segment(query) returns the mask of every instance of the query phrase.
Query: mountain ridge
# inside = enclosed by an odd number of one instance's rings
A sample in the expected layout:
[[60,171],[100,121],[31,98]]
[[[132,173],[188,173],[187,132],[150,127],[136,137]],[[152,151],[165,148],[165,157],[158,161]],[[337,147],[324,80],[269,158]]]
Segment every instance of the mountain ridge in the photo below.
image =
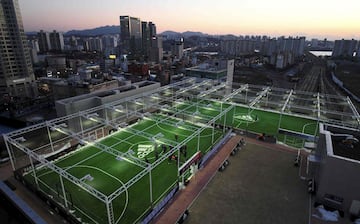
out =
[[[74,29],[62,33],[66,36],[97,36],[106,35],[119,34],[120,32],[120,26],[118,25],[105,25],[107,26],[102,26],[94,28],[78,30]],[[165,31],[159,34],[165,36],[169,38],[187,37],[194,36],[211,36],[211,35],[200,32],[192,31],[178,32],[170,30]],[[36,35],[37,33],[36,31],[32,31],[30,32],[26,32],[27,35]]]
[[64,34],[64,35],[69,36],[97,36],[104,35],[119,34],[120,32],[120,26],[114,25],[105,25],[107,26],[103,26],[94,28],[79,30],[71,30],[65,33]]

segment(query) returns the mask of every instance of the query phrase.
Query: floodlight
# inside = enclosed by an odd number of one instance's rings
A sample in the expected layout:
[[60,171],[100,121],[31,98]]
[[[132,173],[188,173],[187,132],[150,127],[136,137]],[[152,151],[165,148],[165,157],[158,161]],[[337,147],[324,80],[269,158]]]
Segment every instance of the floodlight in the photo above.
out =
[[117,112],[121,112],[119,113],[123,112],[123,108],[124,109],[122,105],[116,105],[118,106],[114,106],[111,108]]
[[133,101],[135,104],[139,105],[143,105],[143,103],[138,101],[137,99]]
[[83,181],[86,180],[91,181],[95,178],[93,177],[89,174],[87,174],[79,180]]
[[178,127],[184,123],[182,120],[181,120],[179,121],[174,125],[178,128],[180,128]]
[[62,123],[58,125],[60,127],[67,128],[67,124],[66,123]]
[[93,117],[98,117],[100,116],[96,113],[91,113],[93,114],[89,114],[84,117],[95,122],[99,122],[99,120]]
[[114,108],[115,111],[120,113],[124,112],[122,110]]
[[121,128],[125,128],[129,125],[125,122],[121,122],[118,126],[119,127],[117,127],[119,131]]
[[152,93],[151,98],[155,99],[159,99],[159,95],[156,93],[154,94],[153,95]]
[[24,142],[27,140],[25,138],[21,136],[22,137],[19,137],[15,139],[14,140],[18,142]]
[[201,113],[197,110],[192,114],[195,115],[199,114]]
[[66,123],[59,123],[61,124],[57,124],[55,125],[50,127],[51,132],[52,131],[56,131],[60,132],[64,134],[68,134],[66,132],[61,129],[66,128],[68,127]]
[[82,147],[83,146],[85,145],[85,142],[82,140],[80,140],[79,143]]
[[91,119],[89,118],[95,117],[99,117],[99,114],[97,113],[94,113],[86,115],[86,118]]

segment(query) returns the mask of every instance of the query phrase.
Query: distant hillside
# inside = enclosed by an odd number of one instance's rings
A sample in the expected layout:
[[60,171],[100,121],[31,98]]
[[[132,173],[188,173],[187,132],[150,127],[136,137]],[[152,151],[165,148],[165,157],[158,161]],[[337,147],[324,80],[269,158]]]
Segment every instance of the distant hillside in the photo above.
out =
[[37,35],[38,32],[34,31],[29,31],[31,32],[25,32],[25,34],[30,36]]
[[113,25],[111,26],[107,26],[99,27],[91,29],[81,30],[72,30],[65,33],[64,34],[64,35],[71,36],[71,35],[78,36],[95,36],[111,34],[119,34],[120,32],[120,26]]
[[165,36],[169,39],[175,39],[173,38],[183,37],[187,38],[193,36],[197,36],[206,37],[210,35],[206,34],[203,34],[205,33],[199,32],[187,31],[182,33],[178,32],[170,31],[164,31],[164,32],[160,34],[164,36]]
[[182,35],[181,33],[172,31],[165,31],[160,34],[169,38],[174,38]]
[[185,31],[187,32],[183,32],[182,34],[184,37],[197,36],[201,36],[205,37],[210,35],[206,34],[205,34],[201,32]]
[[[67,32],[63,32],[65,36],[96,36],[112,34],[119,34],[120,32],[120,26],[113,25],[111,26],[107,25],[107,26],[98,27],[90,29],[80,30],[71,30]],[[188,31],[180,33],[181,32],[169,31],[165,31],[159,34],[167,37],[167,39],[173,39],[181,37],[187,38],[192,36],[209,37],[210,35],[199,32]],[[35,35],[38,33],[36,32],[28,32],[25,34],[30,35]]]

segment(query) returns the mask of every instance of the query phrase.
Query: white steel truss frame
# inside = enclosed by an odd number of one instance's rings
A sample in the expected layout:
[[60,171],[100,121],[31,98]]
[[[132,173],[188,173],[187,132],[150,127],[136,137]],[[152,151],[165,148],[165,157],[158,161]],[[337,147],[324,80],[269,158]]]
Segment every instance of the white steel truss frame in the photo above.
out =
[[[78,118],[85,118],[88,114],[103,110],[104,117],[98,116],[99,126],[109,126],[117,129],[117,123],[112,121],[117,119],[108,120],[107,111],[114,111],[116,106],[133,101],[140,100],[145,104],[145,99],[153,95],[157,95],[157,102],[144,105],[144,109],[154,107],[160,110],[164,104],[168,105],[175,98],[181,97],[182,93],[204,86],[208,86],[208,81],[196,82],[197,78],[191,78],[144,93],[122,99],[114,102],[77,113],[35,125],[4,135],[4,138],[10,157],[14,155],[9,150],[9,144],[14,146],[29,156],[30,160],[36,160],[58,174],[62,177],[76,184],[106,204],[107,208],[109,223],[114,223],[112,201],[123,192],[134,184],[140,179],[152,171],[152,169],[168,158],[168,156],[176,152],[183,145],[198,135],[206,128],[214,124],[214,123],[237,105],[267,111],[273,111],[254,107],[255,104],[266,94],[270,92],[270,86],[263,89],[258,96],[247,105],[230,102],[226,102],[241,92],[248,89],[250,85],[246,84],[241,86],[225,96],[221,94],[220,101],[207,96],[214,95],[219,90],[227,86],[222,83],[210,89],[200,92],[197,96],[197,102],[192,102],[186,109],[171,111],[172,115],[155,121],[162,123],[174,123],[169,119],[179,119],[176,115],[186,114],[187,115],[191,114],[186,110],[194,106],[205,106],[202,102],[207,101],[224,103],[230,106],[220,111],[218,115],[214,117],[201,114],[209,120],[207,126],[203,126],[197,129],[192,129],[193,133],[181,142],[168,141],[169,144],[173,144],[176,146],[160,157],[154,164],[149,164],[127,153],[120,152],[108,146],[102,144],[98,141],[92,142],[96,147],[115,156],[121,156],[129,159],[144,169],[114,192],[107,196],[52,163],[14,139],[24,134],[42,128],[47,128],[49,133],[49,128],[57,128],[60,123],[68,123],[71,119]],[[317,116],[313,117],[297,114],[290,114],[288,115],[320,120],[326,123],[331,121],[320,117],[321,110],[320,93],[316,95],[317,102],[316,106],[317,112]],[[81,142],[89,140],[82,135],[82,133],[98,127],[96,126],[78,133],[73,132],[64,128],[61,128],[67,135]],[[282,106],[280,111],[275,112],[286,115],[285,110],[289,105],[291,108],[291,99],[295,93],[293,90],[287,92],[286,100]],[[360,123],[360,115],[348,96],[346,100],[357,122],[359,129]],[[173,94],[169,97],[159,96],[160,92],[171,90]],[[146,135],[144,131],[140,131],[129,128],[127,131],[137,134]],[[139,108],[130,112],[134,114],[141,115]],[[300,94],[311,95],[308,93],[304,92],[299,92]],[[50,135],[50,146],[53,143]],[[128,107],[125,113],[129,113]],[[174,92],[174,88],[179,89]],[[190,85],[186,87],[182,86]]]

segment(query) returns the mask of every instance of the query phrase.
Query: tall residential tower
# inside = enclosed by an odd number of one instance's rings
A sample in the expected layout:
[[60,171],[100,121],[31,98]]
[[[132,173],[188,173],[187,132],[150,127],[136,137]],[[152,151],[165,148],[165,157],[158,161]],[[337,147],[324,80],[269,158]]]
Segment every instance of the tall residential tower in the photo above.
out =
[[[162,50],[162,38],[156,35],[156,28],[155,24],[151,22],[141,21],[140,18],[133,17],[127,16],[120,16],[120,53],[128,55],[129,59],[134,59],[142,61],[146,61],[151,60],[159,61],[159,57],[163,58],[162,57],[162,52],[160,53],[157,51]],[[153,52],[156,51],[156,53]]]
[[141,51],[142,39],[142,31],[141,22],[139,18],[132,17],[128,16],[120,16],[120,37],[121,49],[122,53],[126,53],[135,54],[139,53]]
[[357,41],[353,39],[349,40],[345,40],[344,39],[340,40],[335,40],[334,48],[332,53],[332,57],[350,57],[350,58],[354,56],[354,52],[356,51]]
[[63,51],[64,49],[64,41],[63,34],[58,32],[55,30],[49,34],[50,40],[50,49],[54,51]]
[[0,3],[0,93],[2,98],[5,95],[21,97],[34,97],[36,94],[36,85],[28,47],[19,7],[18,0],[1,0]]

